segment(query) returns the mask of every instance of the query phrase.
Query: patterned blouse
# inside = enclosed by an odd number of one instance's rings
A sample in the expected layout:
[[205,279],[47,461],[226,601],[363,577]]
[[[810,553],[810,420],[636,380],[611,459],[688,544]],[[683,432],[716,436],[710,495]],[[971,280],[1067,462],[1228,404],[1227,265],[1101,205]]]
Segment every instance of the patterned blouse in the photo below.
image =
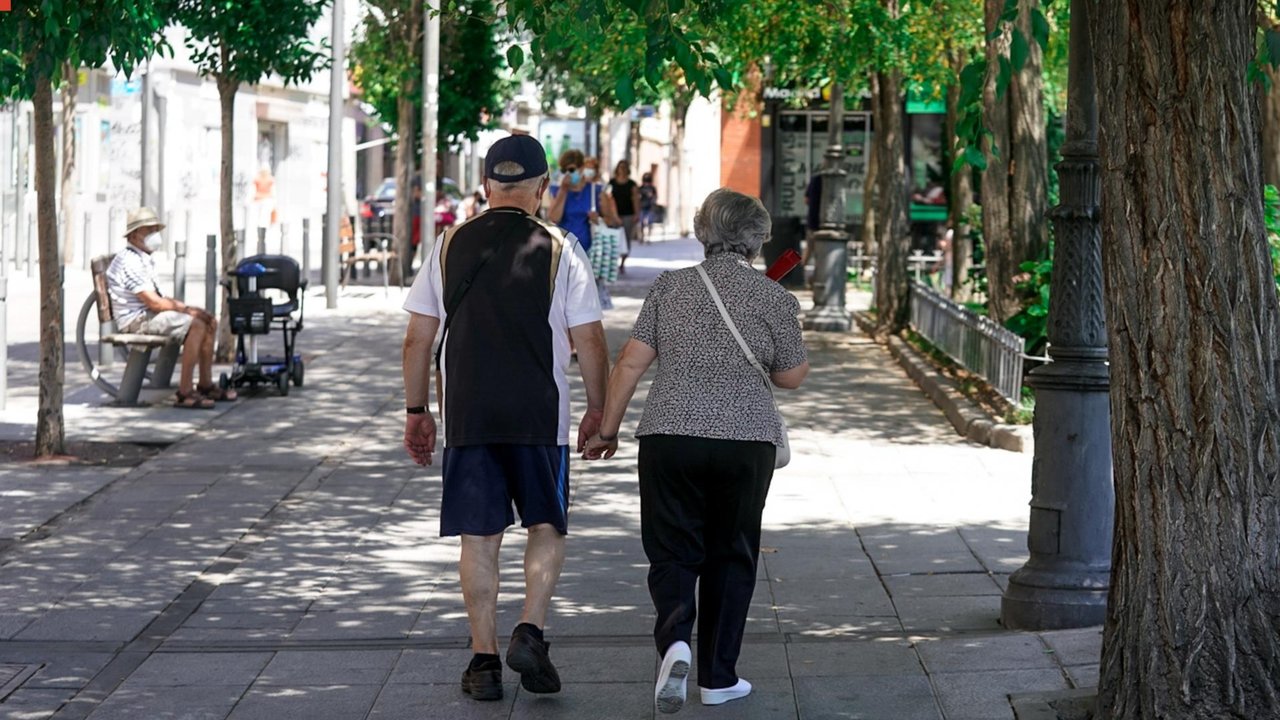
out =
[[[769,391],[759,373],[752,367],[721,317],[695,267],[660,274],[651,288],[637,320],[631,337],[657,350],[658,372],[649,392],[637,435],[678,435],[782,444],[782,432]],[[735,253],[722,253],[709,257],[702,263],[739,330],[761,365],[773,373],[800,366],[807,358],[798,317],[799,300]]]

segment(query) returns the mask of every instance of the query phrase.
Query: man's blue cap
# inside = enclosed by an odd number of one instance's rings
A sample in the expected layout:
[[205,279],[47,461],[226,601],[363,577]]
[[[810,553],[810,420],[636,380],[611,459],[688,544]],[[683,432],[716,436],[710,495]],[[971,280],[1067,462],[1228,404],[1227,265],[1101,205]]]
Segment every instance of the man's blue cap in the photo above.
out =
[[[528,135],[512,135],[495,142],[487,153],[485,163],[485,177],[495,181],[505,183],[512,183],[546,174],[548,170],[544,148],[538,140]],[[504,174],[495,172],[495,167],[506,162],[518,164],[524,170],[514,174]]]

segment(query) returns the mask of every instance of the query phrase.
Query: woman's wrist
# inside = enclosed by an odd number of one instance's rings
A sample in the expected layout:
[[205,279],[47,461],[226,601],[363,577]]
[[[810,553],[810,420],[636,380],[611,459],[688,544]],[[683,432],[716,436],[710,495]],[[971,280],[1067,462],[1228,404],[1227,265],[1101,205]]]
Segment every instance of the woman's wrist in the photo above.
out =
[[607,442],[612,442],[617,440],[618,434],[615,430],[615,432],[611,434],[606,434],[602,432],[598,434],[600,440]]

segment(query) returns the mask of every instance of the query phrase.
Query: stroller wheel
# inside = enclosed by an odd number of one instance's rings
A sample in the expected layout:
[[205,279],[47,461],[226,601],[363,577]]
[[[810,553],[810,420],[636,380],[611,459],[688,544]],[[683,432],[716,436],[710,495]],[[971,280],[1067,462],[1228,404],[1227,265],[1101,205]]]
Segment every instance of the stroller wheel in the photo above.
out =
[[231,385],[231,380],[229,376],[225,373],[221,373],[218,382],[220,389],[228,389]]
[[281,372],[276,375],[276,384],[281,396],[287,396],[289,393],[289,378],[288,374]]
[[291,373],[291,377],[294,387],[302,387],[304,380],[304,365],[302,360],[298,359],[293,364]]

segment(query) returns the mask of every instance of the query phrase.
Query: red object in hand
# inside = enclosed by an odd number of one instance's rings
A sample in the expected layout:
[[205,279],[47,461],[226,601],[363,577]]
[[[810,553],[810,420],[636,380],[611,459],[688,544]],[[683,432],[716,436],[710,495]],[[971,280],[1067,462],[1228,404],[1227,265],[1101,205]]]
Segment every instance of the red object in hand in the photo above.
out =
[[793,249],[787,249],[766,271],[766,276],[775,281],[779,281],[801,262],[801,255]]

